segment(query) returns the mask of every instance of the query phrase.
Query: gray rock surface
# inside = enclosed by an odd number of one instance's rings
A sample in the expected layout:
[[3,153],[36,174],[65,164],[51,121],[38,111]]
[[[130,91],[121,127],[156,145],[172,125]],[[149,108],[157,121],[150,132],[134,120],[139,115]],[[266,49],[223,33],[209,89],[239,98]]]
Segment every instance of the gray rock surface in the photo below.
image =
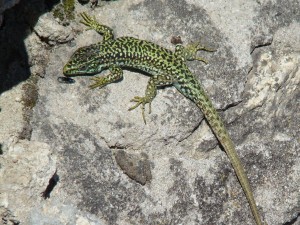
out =
[[[80,47],[101,41],[101,37],[94,31],[86,31],[78,17],[66,27],[59,24],[50,12],[41,16],[24,42],[30,64],[31,78],[2,93],[0,97],[0,142],[3,153],[0,157],[0,216],[4,224],[227,224],[255,224],[244,194],[227,157],[206,123],[200,110],[192,103],[171,87],[160,90],[152,105],[152,114],[146,114],[147,124],[143,123],[140,108],[129,112],[130,100],[135,96],[143,95],[149,78],[141,73],[124,70],[124,80],[101,89],[89,90],[90,77],[76,77],[74,84],[59,83],[57,78],[62,75],[62,68],[74,51]],[[126,35],[148,40],[170,49],[175,49],[169,40],[174,36],[181,36],[185,44],[200,39],[204,45],[218,50],[213,53],[198,53],[210,62],[206,65],[200,62],[189,62],[189,66],[203,84],[223,118],[246,170],[261,214],[268,225],[299,224],[300,194],[300,162],[299,157],[300,125],[300,90],[300,6],[298,1],[218,1],[174,0],[164,1],[121,0],[106,3],[92,10],[86,5],[76,4],[75,15],[84,11],[95,16],[97,20],[113,28],[117,37]],[[60,180],[46,200],[40,197],[56,169]],[[38,75],[44,78],[34,79]]]

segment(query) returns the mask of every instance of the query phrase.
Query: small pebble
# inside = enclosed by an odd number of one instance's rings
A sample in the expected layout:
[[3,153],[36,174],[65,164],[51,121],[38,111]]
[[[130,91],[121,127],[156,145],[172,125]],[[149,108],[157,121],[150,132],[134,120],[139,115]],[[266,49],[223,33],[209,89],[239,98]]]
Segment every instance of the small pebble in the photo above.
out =
[[67,77],[58,77],[57,79],[59,83],[63,83],[70,84],[75,83],[75,80],[71,78]]

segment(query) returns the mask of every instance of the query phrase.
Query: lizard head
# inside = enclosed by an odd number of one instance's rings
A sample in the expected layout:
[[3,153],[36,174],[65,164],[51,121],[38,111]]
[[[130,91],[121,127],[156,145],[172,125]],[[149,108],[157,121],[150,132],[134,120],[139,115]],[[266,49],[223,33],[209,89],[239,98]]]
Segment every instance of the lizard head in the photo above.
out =
[[70,59],[64,67],[63,70],[63,74],[66,76],[87,75],[90,75],[98,73],[102,71],[103,64],[99,63],[99,53],[97,53],[94,49],[89,46],[88,47],[84,47],[80,48],[72,55]]

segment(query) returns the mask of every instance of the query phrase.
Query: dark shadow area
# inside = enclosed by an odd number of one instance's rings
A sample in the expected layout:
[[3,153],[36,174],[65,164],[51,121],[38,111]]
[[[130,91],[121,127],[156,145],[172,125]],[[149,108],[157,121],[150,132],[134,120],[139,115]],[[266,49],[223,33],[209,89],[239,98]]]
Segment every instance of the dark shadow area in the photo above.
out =
[[295,218],[294,218],[290,221],[283,224],[284,225],[293,225],[297,223],[298,220],[299,222],[300,213],[298,213]]
[[46,12],[50,10],[61,1],[57,0],[21,0],[20,3],[4,12],[3,17],[3,23],[0,29],[0,94],[12,88],[12,87],[29,78],[30,74],[30,66],[28,59],[28,55],[25,48],[24,41],[28,35],[32,32],[33,28],[37,22],[39,17]]
[[57,173],[57,168],[55,172],[53,175],[49,180],[49,182],[45,190],[45,192],[44,190],[41,194],[44,199],[50,198],[50,195],[54,188],[57,184],[59,180],[59,175]]

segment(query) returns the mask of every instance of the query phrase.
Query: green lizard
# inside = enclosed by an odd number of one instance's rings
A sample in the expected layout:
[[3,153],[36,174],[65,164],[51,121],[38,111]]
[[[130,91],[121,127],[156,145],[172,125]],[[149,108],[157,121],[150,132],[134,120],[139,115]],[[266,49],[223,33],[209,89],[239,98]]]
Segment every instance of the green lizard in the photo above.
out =
[[151,103],[156,95],[158,87],[172,85],[187,98],[194,102],[202,111],[211,128],[227,154],[248,200],[251,209],[257,225],[262,225],[261,220],[246,173],[237,154],[233,143],[219,115],[199,82],[186,65],[186,60],[193,60],[206,61],[196,56],[196,54],[199,50],[212,51],[202,46],[197,42],[184,47],[180,44],[176,44],[175,53],[151,42],[130,37],[122,37],[115,39],[111,28],[98,23],[95,19],[90,17],[85,13],[81,13],[82,19],[81,23],[103,35],[103,41],[95,44],[80,48],[74,53],[68,63],[64,66],[63,70],[64,76],[87,75],[94,75],[108,68],[110,72],[107,76],[91,78],[94,82],[89,88],[103,87],[111,83],[122,79],[123,75],[122,68],[127,67],[138,69],[147,73],[151,76],[146,89],[144,97],[135,97],[131,100],[137,103],[128,110],[134,109],[141,105],[143,118],[145,122],[145,105],[149,103],[149,110],[151,113]]

